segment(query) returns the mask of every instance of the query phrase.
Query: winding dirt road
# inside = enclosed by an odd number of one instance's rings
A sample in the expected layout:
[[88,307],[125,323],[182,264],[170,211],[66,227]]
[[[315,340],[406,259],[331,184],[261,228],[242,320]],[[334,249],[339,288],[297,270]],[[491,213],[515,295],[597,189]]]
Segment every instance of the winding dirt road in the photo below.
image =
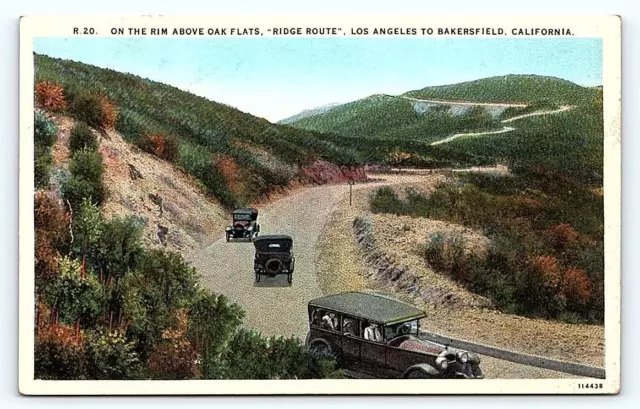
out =
[[[317,281],[317,260],[320,253],[319,240],[327,223],[340,202],[349,196],[348,185],[325,185],[316,187],[302,188],[290,195],[261,208],[259,219],[262,234],[280,233],[292,235],[294,242],[294,251],[296,258],[296,269],[291,287],[287,282],[285,274],[272,279],[264,276],[259,284],[254,281],[253,266],[254,246],[249,242],[226,242],[222,231],[219,239],[210,245],[186,257],[196,268],[201,275],[201,284],[212,292],[225,294],[230,300],[242,306],[246,313],[244,326],[260,331],[264,335],[294,336],[304,339],[308,330],[307,302],[312,299],[324,295]],[[561,373],[523,365],[488,357],[482,357],[485,375],[490,378],[564,378],[573,376]],[[378,186],[432,181],[438,181],[431,174],[410,174],[385,175],[383,180],[353,186],[354,195],[367,194],[370,189]],[[342,223],[351,223],[350,219]]]
[[[200,251],[186,257],[196,267],[201,276],[202,285],[213,292],[225,294],[231,301],[240,304],[246,312],[245,325],[268,335],[296,336],[304,339],[308,329],[307,316],[307,301],[323,295],[316,279],[316,260],[319,254],[318,241],[326,223],[338,203],[349,191],[349,185],[329,185],[299,189],[292,194],[260,209],[259,222],[261,226],[261,234],[287,234],[293,237],[296,263],[292,286],[288,285],[285,274],[272,278],[263,275],[260,283],[255,283],[253,269],[254,246],[249,242],[226,242],[222,231],[219,240]],[[353,185],[354,193],[361,189],[383,184],[406,183],[422,180],[422,175],[394,175],[387,177],[387,181]]]

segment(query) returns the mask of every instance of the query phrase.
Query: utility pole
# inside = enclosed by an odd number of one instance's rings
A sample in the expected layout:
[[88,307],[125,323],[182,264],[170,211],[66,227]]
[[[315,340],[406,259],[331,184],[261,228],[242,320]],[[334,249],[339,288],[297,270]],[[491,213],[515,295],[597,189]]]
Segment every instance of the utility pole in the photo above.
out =
[[355,182],[351,177],[348,181],[348,183],[350,188],[349,205],[352,206],[352,187]]

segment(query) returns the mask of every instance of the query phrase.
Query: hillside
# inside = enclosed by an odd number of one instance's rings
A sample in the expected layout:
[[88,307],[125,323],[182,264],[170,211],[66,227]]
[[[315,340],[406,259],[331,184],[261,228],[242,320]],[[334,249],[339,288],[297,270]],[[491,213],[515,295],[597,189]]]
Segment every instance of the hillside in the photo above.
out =
[[318,161],[351,167],[358,164],[358,160],[350,150],[336,144],[337,138],[276,124],[170,86],[133,75],[100,68],[82,63],[35,54],[35,83],[49,82],[60,85],[64,90],[64,97],[67,101],[82,100],[77,96],[96,95],[105,98],[113,104],[117,113],[115,128],[127,142],[142,145],[147,140],[177,138],[179,153],[170,160],[203,183],[208,193],[228,207],[263,199],[276,191],[298,182],[306,183],[313,182],[304,170]]
[[430,142],[450,133],[490,127],[494,124],[495,120],[485,109],[470,107],[452,112],[449,107],[436,104],[425,108],[424,104],[406,98],[387,95],[373,95],[360,100],[334,107],[328,111],[311,116],[307,115],[292,122],[293,127],[320,132],[336,133],[347,136],[364,137],[371,139],[387,139],[414,140]]
[[[219,236],[224,227],[228,223],[226,212],[219,204],[207,198],[205,193],[194,179],[170,164],[125,142],[117,131],[110,130],[103,133],[93,131],[100,141],[98,151],[101,155],[104,166],[103,180],[107,194],[102,209],[105,216],[135,217],[139,221],[143,231],[143,243],[149,247],[165,247],[169,249],[186,252]],[[69,135],[76,121],[67,116],[45,113],[56,125],[58,132],[53,149],[54,166],[51,172],[55,175],[60,175],[62,169],[67,169],[70,157],[69,146]],[[60,178],[58,176],[54,178],[54,186]]]
[[462,83],[448,85],[427,87],[420,90],[409,91],[403,95],[414,98],[473,101],[478,102],[503,102],[531,104],[544,102],[559,105],[579,105],[587,103],[595,96],[595,89],[581,86],[566,80],[559,78],[535,75],[506,75],[486,78]]

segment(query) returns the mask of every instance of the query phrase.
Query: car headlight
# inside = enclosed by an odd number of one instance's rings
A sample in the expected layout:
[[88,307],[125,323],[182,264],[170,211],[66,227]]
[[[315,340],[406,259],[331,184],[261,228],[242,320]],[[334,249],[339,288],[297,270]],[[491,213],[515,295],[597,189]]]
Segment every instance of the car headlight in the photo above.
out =
[[442,370],[446,370],[448,367],[448,362],[446,357],[444,356],[439,356],[436,360],[436,365],[442,369]]
[[226,231],[230,231],[233,229],[230,227],[226,227],[225,231],[226,229]]
[[464,364],[468,362],[469,360],[469,354],[466,352],[458,352],[457,355],[458,360],[462,363]]

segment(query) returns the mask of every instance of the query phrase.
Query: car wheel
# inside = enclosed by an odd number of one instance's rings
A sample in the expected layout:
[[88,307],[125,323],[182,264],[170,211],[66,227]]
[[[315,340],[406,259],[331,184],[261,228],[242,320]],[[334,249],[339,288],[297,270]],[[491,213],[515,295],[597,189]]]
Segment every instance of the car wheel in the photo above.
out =
[[328,356],[333,354],[333,352],[331,348],[326,342],[322,341],[313,341],[310,345],[309,350],[314,354],[322,356]]
[[230,234],[227,233],[226,236],[226,241],[229,242],[230,240]]
[[259,273],[255,273],[255,280],[256,282],[260,282],[261,276]]
[[266,271],[271,274],[276,274],[280,273],[283,269],[283,264],[281,260],[276,258],[274,258],[266,261],[265,266]]
[[413,369],[405,375],[405,378],[410,379],[427,379],[432,377],[425,371],[421,369]]
[[287,276],[287,280],[289,284],[292,284],[292,273],[289,273]]

